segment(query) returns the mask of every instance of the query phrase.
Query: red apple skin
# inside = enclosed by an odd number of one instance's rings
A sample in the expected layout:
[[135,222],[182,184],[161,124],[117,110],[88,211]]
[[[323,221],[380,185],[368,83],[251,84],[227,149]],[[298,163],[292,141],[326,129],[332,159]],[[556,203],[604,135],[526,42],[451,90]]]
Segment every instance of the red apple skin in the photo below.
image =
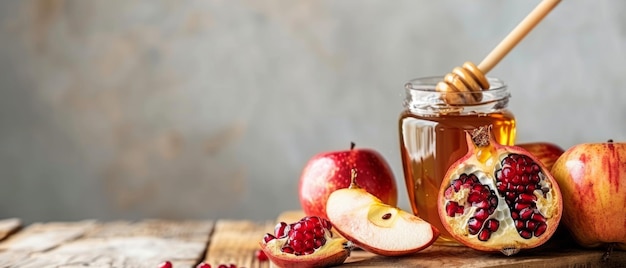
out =
[[516,146],[522,147],[528,151],[537,158],[540,162],[544,164],[548,170],[551,170],[553,166],[556,161],[565,151],[559,146],[555,144],[548,142],[530,142],[528,143],[524,143],[516,144]]
[[397,188],[395,178],[389,165],[380,153],[372,149],[364,148],[353,148],[354,144],[351,149],[342,151],[322,152],[312,157],[305,166],[301,175],[299,183],[299,199],[303,210],[306,215],[328,218],[326,214],[326,205],[329,195],[335,190],[349,187],[351,180],[351,170],[356,168],[358,184],[368,192],[377,197],[384,203],[395,207],[397,204]]
[[555,163],[551,172],[557,181],[562,192],[564,213],[562,219],[563,223],[577,243],[588,248],[604,247],[611,244],[622,250],[626,250],[626,143],[607,143],[590,143],[575,145],[563,153]]

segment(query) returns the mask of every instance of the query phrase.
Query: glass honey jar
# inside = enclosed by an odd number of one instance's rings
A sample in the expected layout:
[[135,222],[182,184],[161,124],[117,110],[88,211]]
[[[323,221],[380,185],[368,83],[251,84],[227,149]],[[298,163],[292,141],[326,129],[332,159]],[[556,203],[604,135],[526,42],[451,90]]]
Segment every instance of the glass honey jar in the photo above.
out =
[[427,77],[411,80],[405,84],[405,97],[402,111],[399,118],[399,129],[401,156],[405,182],[411,207],[414,214],[434,225],[441,232],[440,237],[436,243],[442,245],[458,245],[442,225],[438,214],[437,203],[437,198],[442,180],[447,170],[454,162],[467,153],[466,130],[470,130],[480,126],[491,125],[496,140],[502,144],[513,145],[516,133],[516,122],[513,113],[507,109],[510,96],[507,86],[500,79],[488,78],[491,88],[482,91],[482,98],[480,102],[471,104],[449,104],[444,101],[443,94],[468,94],[466,93],[443,93],[435,90],[436,85],[444,77]]

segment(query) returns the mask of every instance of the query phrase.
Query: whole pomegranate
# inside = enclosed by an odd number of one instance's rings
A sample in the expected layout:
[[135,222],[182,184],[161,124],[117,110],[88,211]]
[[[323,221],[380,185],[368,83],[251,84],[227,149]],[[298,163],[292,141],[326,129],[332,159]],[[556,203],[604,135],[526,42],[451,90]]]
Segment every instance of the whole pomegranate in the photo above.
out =
[[562,214],[562,205],[560,189],[544,165],[522,147],[498,145],[493,136],[489,125],[468,132],[467,139],[469,149],[467,154],[451,165],[442,182],[438,198],[439,215],[444,226],[455,239],[471,248],[482,251],[493,252],[499,251],[507,255],[512,255],[523,249],[534,248],[546,242],[556,230]]
[[331,222],[327,219],[316,216],[307,216],[298,221],[290,224],[283,222],[278,223],[275,228],[274,234],[267,233],[259,243],[263,251],[274,265],[281,267],[323,267],[339,265],[343,263],[350,253],[350,248],[344,246],[346,240],[340,236],[333,235]]
[[588,143],[576,145],[568,149],[557,159],[551,172],[561,187],[563,199],[563,225],[569,230],[573,237],[582,247],[616,247],[626,251],[626,143],[615,143],[610,140],[604,143]]

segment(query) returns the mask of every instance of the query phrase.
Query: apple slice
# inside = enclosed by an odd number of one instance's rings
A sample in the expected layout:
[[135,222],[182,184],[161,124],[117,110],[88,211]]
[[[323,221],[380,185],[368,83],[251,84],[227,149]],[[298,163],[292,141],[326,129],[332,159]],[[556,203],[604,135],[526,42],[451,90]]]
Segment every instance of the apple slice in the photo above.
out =
[[384,203],[379,199],[358,186],[356,182],[356,171],[352,170],[352,181],[350,187],[334,191],[329,197],[326,207],[326,212],[331,223],[342,236],[363,249],[373,253],[385,256],[396,256],[414,253],[431,246],[439,235],[439,231],[429,223],[410,213]]

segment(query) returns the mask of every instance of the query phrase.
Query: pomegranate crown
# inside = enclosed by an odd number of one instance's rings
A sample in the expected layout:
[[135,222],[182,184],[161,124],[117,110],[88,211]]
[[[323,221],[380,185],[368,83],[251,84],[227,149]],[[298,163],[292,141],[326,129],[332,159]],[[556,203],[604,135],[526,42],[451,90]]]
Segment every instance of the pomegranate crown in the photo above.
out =
[[474,145],[478,147],[482,147],[486,146],[490,144],[492,140],[492,125],[490,124],[488,125],[480,126],[474,129],[466,131],[467,135],[469,136],[468,138],[468,142],[474,143],[469,145]]

